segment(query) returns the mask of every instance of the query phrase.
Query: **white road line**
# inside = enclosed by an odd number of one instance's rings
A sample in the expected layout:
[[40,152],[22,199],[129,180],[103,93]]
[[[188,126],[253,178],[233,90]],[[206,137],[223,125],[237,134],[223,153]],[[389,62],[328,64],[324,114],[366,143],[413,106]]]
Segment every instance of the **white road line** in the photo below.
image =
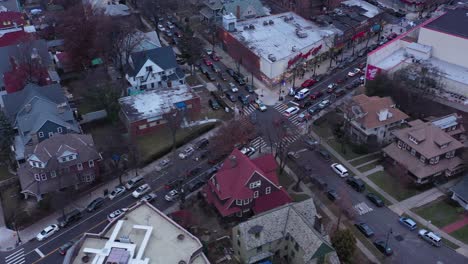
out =
[[8,264],[24,264],[25,262],[24,255],[23,258],[20,260],[18,260],[14,262],[5,262]]
[[8,260],[6,260],[6,264],[7,263],[11,264],[20,262],[25,260],[25,257],[23,253],[22,255],[18,255],[13,258],[12,258]]
[[6,261],[7,260],[15,256],[16,255],[23,253],[24,253],[24,248],[22,248],[17,251],[5,257]]
[[45,255],[37,248],[36,247],[35,252],[42,258],[44,258]]

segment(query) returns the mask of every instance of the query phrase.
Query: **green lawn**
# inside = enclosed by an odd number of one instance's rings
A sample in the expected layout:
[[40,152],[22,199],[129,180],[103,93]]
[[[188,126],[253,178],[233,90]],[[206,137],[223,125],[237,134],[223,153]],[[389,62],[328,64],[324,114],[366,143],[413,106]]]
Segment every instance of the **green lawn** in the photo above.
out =
[[379,153],[375,153],[377,154],[374,154],[360,158],[349,163],[352,164],[350,165],[356,166],[370,161],[373,160],[380,158],[381,154]]
[[320,125],[312,125],[311,127],[313,131],[319,135],[322,139],[326,139],[327,138],[333,136],[333,134],[331,130],[329,128],[328,124],[325,122]]
[[468,226],[465,226],[449,234],[461,241],[465,243],[466,244],[468,244]]
[[310,196],[306,194],[290,194],[290,195],[294,202],[300,202],[306,200],[310,198]]
[[[137,140],[138,145],[142,163],[148,163],[166,154],[171,151],[172,145],[172,139],[169,128],[162,128],[156,132],[149,135],[139,137]],[[214,123],[210,123],[196,127],[181,129],[177,133],[176,138],[176,142],[177,146],[180,146],[202,134],[212,129],[215,125]]]
[[347,160],[353,159],[358,157],[362,155],[363,154],[358,154],[353,152],[351,148],[348,144],[344,143],[343,147],[342,144],[336,141],[336,139],[331,139],[326,142],[331,146],[331,147]]
[[361,172],[365,172],[374,168],[378,165],[379,165],[379,161],[375,161],[375,162],[370,163],[358,168],[359,171]]
[[446,198],[442,198],[444,199],[439,199],[423,206],[415,208],[411,210],[416,213],[425,219],[431,221],[431,223],[440,228],[457,221],[463,218],[463,212],[458,211],[459,206],[452,205]]
[[10,174],[10,171],[9,173],[7,165],[0,165],[0,181],[5,180],[14,176],[15,175]]
[[374,182],[378,186],[394,198],[399,201],[406,199],[419,193],[421,191],[405,186],[403,186],[396,178],[392,177],[384,171],[379,171],[375,173],[368,176],[368,178]]

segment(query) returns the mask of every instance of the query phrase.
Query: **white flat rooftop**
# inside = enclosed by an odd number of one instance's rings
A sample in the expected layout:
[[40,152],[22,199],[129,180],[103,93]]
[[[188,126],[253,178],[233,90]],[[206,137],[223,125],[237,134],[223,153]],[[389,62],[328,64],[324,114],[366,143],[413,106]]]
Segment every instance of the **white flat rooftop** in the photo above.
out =
[[[81,259],[85,251],[94,251],[98,252],[105,247],[106,244],[110,244],[112,248],[120,248],[123,243],[110,241],[113,237],[117,240],[123,237],[128,237],[135,249],[135,255],[130,257],[134,258],[139,250],[144,249],[140,259],[132,259],[127,263],[181,263],[180,260],[190,264],[192,260],[196,259],[196,263],[205,264],[210,263],[201,251],[202,245],[198,239],[151,205],[144,203],[131,209],[125,213],[124,218],[114,222],[111,227],[103,234],[91,234],[85,235],[84,241],[72,263],[76,264],[82,263]],[[92,259],[97,256],[91,253],[88,253]],[[150,230],[140,229],[147,226]],[[116,230],[119,234],[113,234]]]
[[361,0],[346,0],[348,1],[344,1],[341,3],[347,6],[358,6],[366,10],[366,11],[363,15],[369,18],[371,18],[375,16],[381,12],[379,8],[365,1]]
[[[390,70],[407,59],[409,59],[404,56],[405,52],[405,49],[401,48],[394,52],[390,55],[386,57],[374,65],[375,66],[387,71],[388,70]],[[408,60],[411,61],[411,59]]]
[[[287,12],[280,14],[238,22],[236,27],[237,31],[231,33],[234,38],[241,42],[257,55],[268,60],[269,53],[274,55],[278,61],[293,54],[292,48],[295,47],[298,51],[315,44],[320,45],[323,38],[330,36],[340,31],[332,26],[326,27],[320,27],[312,22],[308,21],[292,12]],[[300,39],[296,34],[298,28],[304,33],[308,36]],[[274,24],[264,25],[263,22],[268,21],[272,20]],[[245,29],[243,27],[253,25],[256,29]],[[285,21],[284,18],[289,18],[292,17],[292,20]]]

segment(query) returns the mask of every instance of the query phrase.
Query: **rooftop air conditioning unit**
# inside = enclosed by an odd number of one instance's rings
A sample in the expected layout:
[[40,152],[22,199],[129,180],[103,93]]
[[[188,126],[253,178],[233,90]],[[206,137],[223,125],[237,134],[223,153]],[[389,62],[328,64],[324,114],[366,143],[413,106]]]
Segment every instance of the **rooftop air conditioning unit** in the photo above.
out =
[[276,58],[273,54],[269,54],[268,57],[269,60],[273,62],[277,61],[276,60]]
[[274,22],[273,20],[269,20],[268,22],[271,26],[272,24],[273,26]]
[[294,45],[292,48],[292,52],[296,52],[297,50],[297,49]]
[[307,33],[299,30],[298,31],[297,29],[296,34],[299,38],[305,38],[309,35]]
[[252,24],[250,24],[249,27],[249,29],[254,30],[255,28],[256,27]]
[[263,25],[266,26],[269,24],[268,21],[264,20],[266,21],[263,21]]
[[249,26],[246,25],[242,28],[245,30],[249,30]]

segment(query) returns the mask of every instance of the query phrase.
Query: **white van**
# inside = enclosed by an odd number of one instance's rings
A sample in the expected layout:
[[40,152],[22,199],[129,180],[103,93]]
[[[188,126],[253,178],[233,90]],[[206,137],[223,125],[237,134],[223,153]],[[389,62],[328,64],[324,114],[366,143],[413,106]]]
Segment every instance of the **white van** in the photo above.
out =
[[441,243],[441,239],[438,235],[434,233],[424,229],[420,229],[418,233],[421,238],[422,238],[434,246],[439,247],[440,247]]
[[309,95],[310,91],[309,89],[302,89],[295,95],[295,99],[297,100],[301,100],[305,98]]
[[331,166],[332,170],[336,173],[341,177],[347,177],[348,175],[348,170],[342,165],[337,163],[333,163]]
[[299,107],[294,107],[296,106],[292,107],[291,107],[285,110],[284,115],[287,117],[289,117],[299,112],[300,108],[299,110]]
[[139,175],[141,176],[137,176],[133,178],[128,181],[127,182],[125,185],[126,189],[128,189],[128,190],[133,188],[133,187],[144,179],[143,175]]

